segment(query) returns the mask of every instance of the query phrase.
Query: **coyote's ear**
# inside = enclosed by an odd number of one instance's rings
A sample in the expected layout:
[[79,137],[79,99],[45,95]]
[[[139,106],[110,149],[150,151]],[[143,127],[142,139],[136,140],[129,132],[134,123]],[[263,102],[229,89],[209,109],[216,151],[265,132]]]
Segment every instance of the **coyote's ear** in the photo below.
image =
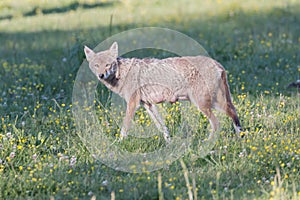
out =
[[85,55],[88,62],[91,61],[92,57],[94,57],[95,54],[93,50],[92,50],[86,46],[84,48]]
[[118,56],[118,46],[117,42],[114,42],[110,48],[109,50],[114,57],[117,58]]

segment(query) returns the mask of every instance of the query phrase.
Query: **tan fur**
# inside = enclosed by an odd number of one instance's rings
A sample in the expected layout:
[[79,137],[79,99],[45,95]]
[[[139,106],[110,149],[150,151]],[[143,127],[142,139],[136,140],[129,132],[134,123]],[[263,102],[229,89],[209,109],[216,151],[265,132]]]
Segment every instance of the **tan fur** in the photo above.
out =
[[163,121],[156,108],[155,104],[163,102],[175,102],[179,100],[188,100],[195,104],[208,118],[214,133],[219,127],[219,122],[211,110],[214,108],[223,112],[233,119],[237,134],[240,130],[240,123],[235,108],[232,103],[229,89],[224,68],[216,61],[208,57],[203,56],[187,57],[175,57],[163,59],[157,59],[151,58],[141,59],[133,58],[127,59],[118,57],[118,46],[116,41],[108,50],[96,53],[87,47],[85,47],[85,53],[89,66],[92,71],[104,85],[117,94],[124,98],[127,103],[127,107],[126,114],[121,131],[121,136],[125,137],[136,109],[142,103],[158,128],[164,132],[165,139],[169,142],[169,133]]

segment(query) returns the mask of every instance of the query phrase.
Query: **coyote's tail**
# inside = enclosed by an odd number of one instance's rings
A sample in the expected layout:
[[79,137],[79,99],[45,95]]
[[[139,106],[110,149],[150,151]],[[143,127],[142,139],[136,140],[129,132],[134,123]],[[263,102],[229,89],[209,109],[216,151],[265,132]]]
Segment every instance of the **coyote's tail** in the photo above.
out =
[[222,71],[221,77],[222,81],[221,87],[223,87],[223,91],[225,92],[226,107],[226,112],[233,120],[235,127],[240,128],[241,126],[236,110],[232,102],[231,97],[230,90],[228,85],[226,71]]
[[222,84],[221,84],[222,86],[220,87],[223,87],[225,93],[225,97],[227,104],[231,104],[232,105],[231,95],[230,92],[228,84],[227,79],[226,71],[222,71],[221,76]]

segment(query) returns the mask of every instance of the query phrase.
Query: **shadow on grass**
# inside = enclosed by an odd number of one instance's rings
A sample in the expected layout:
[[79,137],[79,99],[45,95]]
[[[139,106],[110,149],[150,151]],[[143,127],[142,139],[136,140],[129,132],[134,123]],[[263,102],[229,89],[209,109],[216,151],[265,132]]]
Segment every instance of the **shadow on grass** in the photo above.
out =
[[[47,8],[35,7],[30,11],[23,13],[23,16],[27,17],[28,16],[34,16],[40,14],[45,14],[43,15],[58,13],[63,13],[71,11],[71,10],[74,11],[78,9],[90,9],[102,7],[107,7],[114,6],[119,1],[108,1],[106,2],[87,3],[85,3],[75,2],[65,6],[53,8]],[[0,16],[0,21],[3,20],[9,19],[9,20],[13,18],[13,15],[8,15],[4,16]]]
[[8,19],[9,20],[13,18],[13,16],[11,15],[8,15],[4,16],[0,16],[0,21],[3,20],[7,20]]
[[61,7],[55,8],[48,8],[42,9],[44,8],[35,7],[33,10],[23,14],[25,16],[32,16],[36,15],[40,13],[45,14],[62,13],[69,12],[67,11],[74,10],[72,11],[79,9],[79,8],[84,9],[90,9],[100,7],[105,7],[112,6],[117,2],[115,1],[110,1],[106,2],[99,2],[91,4],[75,2],[69,5]]

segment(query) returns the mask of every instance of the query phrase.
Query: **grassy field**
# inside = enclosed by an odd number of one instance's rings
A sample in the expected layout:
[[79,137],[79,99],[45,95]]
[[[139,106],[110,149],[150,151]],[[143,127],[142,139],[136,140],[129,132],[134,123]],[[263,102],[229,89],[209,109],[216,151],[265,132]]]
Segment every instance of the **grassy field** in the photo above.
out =
[[[299,91],[294,88],[286,88],[288,84],[300,78],[300,4],[295,0],[278,1],[198,0],[180,0],[150,1],[128,0],[121,1],[69,0],[39,1],[29,0],[1,0],[0,5],[0,189],[0,199],[102,199],[157,199],[189,199],[189,190],[196,199],[300,199],[300,104]],[[93,158],[78,136],[72,112],[72,91],[77,71],[83,60],[83,45],[94,47],[111,35],[130,29],[145,26],[165,27],[179,31],[198,41],[208,52],[210,56],[222,63],[228,72],[228,79],[233,99],[246,134],[243,139],[237,138],[229,119],[222,115],[218,115],[222,125],[219,139],[209,155],[204,158],[193,160],[190,153],[167,167],[154,172],[142,173],[127,173],[114,170]],[[130,151],[144,152],[152,151],[165,145],[161,135],[156,135],[148,140],[130,138],[122,143],[114,144]],[[208,125],[207,120],[199,113],[195,113],[200,122],[191,123],[200,134],[205,132]],[[105,134],[112,139],[118,137],[118,128],[108,127]],[[134,119],[142,125],[150,120],[140,111]],[[164,105],[171,118],[176,116],[176,106]],[[130,53],[130,56],[150,56],[146,51]],[[100,118],[104,116],[105,111],[100,109],[98,113]],[[104,88],[99,85],[99,91]]]

